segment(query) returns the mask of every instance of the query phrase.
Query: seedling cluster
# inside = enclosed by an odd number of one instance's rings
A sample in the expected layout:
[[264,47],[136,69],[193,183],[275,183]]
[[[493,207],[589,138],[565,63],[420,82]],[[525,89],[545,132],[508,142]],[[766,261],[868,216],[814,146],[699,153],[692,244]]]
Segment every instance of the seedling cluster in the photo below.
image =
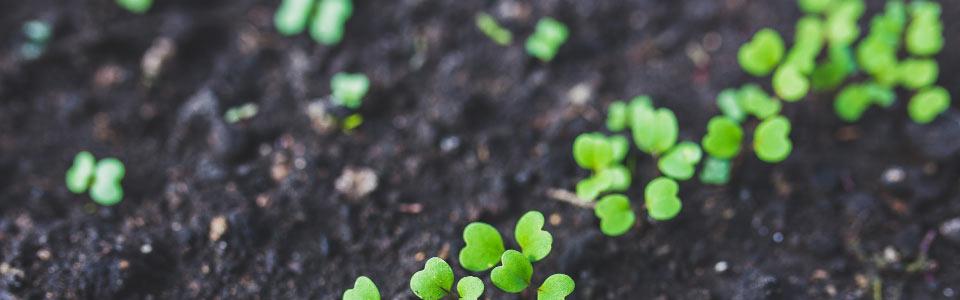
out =
[[352,0],[284,0],[277,10],[274,19],[275,26],[282,35],[291,36],[300,34],[309,26],[310,35],[316,42],[327,45],[336,45],[342,40],[346,23],[352,14],[353,10]]
[[93,155],[86,151],[81,151],[75,156],[73,164],[66,173],[66,185],[68,190],[76,194],[82,194],[88,191],[92,200],[97,203],[104,206],[111,206],[120,202],[123,197],[123,191],[121,182],[125,174],[124,164],[115,158],[107,158],[97,161]]
[[[569,31],[566,25],[554,18],[546,17],[540,19],[536,25],[534,31],[527,39],[524,45],[528,55],[535,57],[543,62],[548,62],[552,60],[558,52],[560,47],[565,43],[569,36]],[[502,26],[491,16],[485,13],[480,13],[476,15],[475,22],[477,28],[484,34],[499,45],[506,46],[512,43],[513,35],[510,31]]]

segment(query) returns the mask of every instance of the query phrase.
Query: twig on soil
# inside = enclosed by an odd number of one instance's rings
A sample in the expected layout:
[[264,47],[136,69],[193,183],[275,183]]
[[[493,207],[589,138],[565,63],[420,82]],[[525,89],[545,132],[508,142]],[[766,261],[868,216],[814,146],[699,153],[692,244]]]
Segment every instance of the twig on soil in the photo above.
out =
[[546,190],[546,195],[552,199],[567,203],[584,208],[593,209],[595,205],[594,203],[577,197],[574,193],[563,189],[551,188]]

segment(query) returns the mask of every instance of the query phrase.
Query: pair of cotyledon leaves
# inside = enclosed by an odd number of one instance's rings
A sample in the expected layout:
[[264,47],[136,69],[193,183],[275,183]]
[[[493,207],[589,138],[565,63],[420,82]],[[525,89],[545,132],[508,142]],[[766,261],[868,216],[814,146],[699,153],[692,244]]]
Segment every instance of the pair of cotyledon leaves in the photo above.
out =
[[[415,273],[411,281],[411,289],[417,297],[426,300],[438,300],[448,295],[453,287],[454,275],[451,267],[442,259],[434,257],[428,260],[423,269]],[[506,250],[502,256],[500,265],[491,272],[491,279],[496,286],[502,290],[512,293],[517,293],[529,286],[533,273],[532,264],[526,256],[515,250]],[[573,279],[564,274],[555,274],[550,276],[542,283],[537,292],[538,300],[562,300],[573,292],[575,285]],[[469,276],[460,280],[457,284],[457,291],[459,299],[474,300],[479,298],[484,290],[483,281],[476,277]],[[379,300],[375,298],[362,300]]]

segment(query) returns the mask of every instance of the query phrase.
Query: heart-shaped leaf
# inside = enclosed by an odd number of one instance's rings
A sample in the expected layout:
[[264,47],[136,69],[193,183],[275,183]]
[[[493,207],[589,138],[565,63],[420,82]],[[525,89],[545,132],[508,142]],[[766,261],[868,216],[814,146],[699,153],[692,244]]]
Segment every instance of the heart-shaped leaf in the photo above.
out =
[[464,229],[463,236],[466,246],[459,252],[459,259],[461,267],[474,272],[479,272],[484,271],[496,265],[505,249],[502,238],[497,229],[487,223],[475,222],[470,224]]
[[580,167],[593,170],[601,170],[610,164],[614,158],[614,150],[605,136],[599,133],[586,133],[578,136],[574,142],[573,152],[575,160]]
[[66,183],[68,190],[76,194],[84,193],[89,187],[93,179],[95,164],[95,157],[90,153],[86,151],[81,151],[75,156],[73,164],[68,170],[66,174]]
[[553,237],[549,232],[542,230],[544,223],[544,218],[543,214],[537,211],[529,211],[520,218],[517,223],[515,229],[515,237],[518,244],[520,245],[522,253],[532,262],[539,261],[550,253],[552,246]]
[[775,163],[784,160],[790,153],[792,149],[792,143],[789,138],[789,134],[791,129],[791,123],[784,117],[778,116],[766,120],[760,123],[755,130],[754,149],[758,157],[762,160],[769,163]]
[[614,165],[600,171],[596,176],[602,178],[609,183],[606,190],[613,191],[626,191],[629,187],[631,183],[631,175],[629,169],[622,165]]
[[587,201],[593,201],[602,193],[610,189],[612,185],[612,177],[597,175],[599,176],[593,176],[579,181],[576,186],[576,194],[578,198]]
[[897,67],[898,78],[903,86],[912,89],[917,89],[929,86],[936,82],[939,72],[939,67],[936,61],[932,59],[908,59],[899,63]]
[[412,277],[410,283],[410,287],[414,294],[418,297],[425,300],[437,300],[442,298],[450,292],[453,286],[454,276],[452,269],[445,261],[436,257],[432,257],[426,263],[424,269],[415,273]]
[[680,212],[682,204],[677,195],[679,187],[676,181],[665,177],[660,177],[651,181],[645,188],[645,203],[651,218],[660,221],[672,219]]
[[764,28],[756,33],[752,39],[741,47],[738,52],[738,60],[742,68],[749,74],[760,77],[769,74],[779,63],[784,55],[785,49],[784,43],[780,35],[776,31],[769,28]]
[[739,124],[734,120],[725,116],[715,116],[709,122],[707,128],[707,133],[702,140],[703,148],[710,156],[722,159],[729,159],[735,156],[739,153],[743,136],[743,132]]
[[343,300],[380,300],[380,294],[376,285],[368,277],[360,276],[356,280],[353,288],[345,291],[342,297]]
[[649,104],[631,105],[630,117],[632,133],[635,143],[640,150],[650,154],[657,155],[667,150],[676,143],[678,132],[678,127],[676,118],[671,110],[664,108],[655,109]]
[[331,88],[333,92],[332,101],[336,104],[352,109],[356,109],[362,104],[362,100],[369,88],[370,84],[369,80],[364,74],[336,73],[331,79]]
[[626,196],[618,194],[612,194],[604,197],[599,201],[595,207],[595,214],[600,220],[601,231],[608,236],[618,236],[627,232],[634,223],[636,217],[630,206],[629,200]]
[[772,81],[774,90],[778,96],[787,101],[794,102],[799,100],[806,96],[810,87],[809,81],[805,75],[801,73],[799,69],[794,64],[784,64],[778,68],[774,74]]
[[563,300],[573,292],[576,284],[572,278],[564,274],[553,274],[546,279],[542,285],[538,288],[537,297],[538,300]]
[[494,268],[491,274],[491,280],[495,286],[504,291],[510,293],[519,293],[529,286],[532,276],[533,270],[532,265],[525,255],[515,250],[508,250],[503,253],[501,260],[503,265]]
[[627,127],[628,123],[627,104],[621,101],[615,101],[608,106],[608,109],[606,123],[607,129],[614,132],[622,131],[623,129]]
[[611,163],[619,163],[623,161],[627,154],[629,150],[629,142],[625,136],[619,135],[614,135],[607,138],[607,142],[608,142],[611,148],[611,153],[612,159]]
[[730,174],[731,164],[729,160],[725,160],[712,157],[708,157],[705,161],[703,169],[701,170],[700,177],[701,182],[706,184],[721,185],[726,184],[730,178]]
[[930,123],[950,106],[950,95],[943,87],[936,86],[928,88],[922,90],[912,97],[908,105],[908,114],[916,123],[923,124]]
[[720,92],[717,97],[717,103],[718,107],[724,115],[739,123],[744,121],[747,116],[747,112],[741,107],[738,99],[739,93],[736,89],[728,88]]
[[738,91],[738,104],[747,112],[762,120],[777,115],[781,109],[781,103],[776,99],[770,97],[762,88],[755,84],[746,84]]
[[457,290],[459,299],[464,300],[475,300],[479,298],[482,294],[484,290],[484,285],[481,279],[473,276],[469,276],[463,278],[458,281],[457,286]]
[[666,176],[683,180],[691,178],[695,172],[695,165],[702,159],[702,152],[700,148],[696,143],[690,142],[682,142],[674,147],[661,158],[658,163],[658,167]]
[[120,183],[125,175],[125,169],[123,163],[115,158],[105,158],[96,163],[96,167],[94,180],[89,193],[93,201],[101,205],[110,206],[119,203],[122,199],[124,194]]

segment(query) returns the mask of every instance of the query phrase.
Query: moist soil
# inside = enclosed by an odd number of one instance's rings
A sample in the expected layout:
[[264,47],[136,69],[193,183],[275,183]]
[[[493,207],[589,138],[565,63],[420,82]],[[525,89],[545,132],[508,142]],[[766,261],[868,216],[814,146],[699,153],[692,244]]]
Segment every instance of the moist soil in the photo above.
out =
[[[732,182],[721,187],[682,182],[683,211],[674,221],[654,222],[643,216],[628,234],[614,238],[600,234],[594,211],[554,199],[588,174],[573,162],[570,145],[577,134],[603,129],[605,107],[612,101],[646,93],[678,115],[682,139],[699,141],[709,117],[718,114],[714,98],[723,89],[755,81],[769,88],[768,80],[746,76],[736,64],[737,47],[763,26],[776,28],[790,41],[793,24],[801,15],[793,1],[543,1],[383,0],[357,1],[342,44],[331,47],[312,42],[306,34],[283,38],[271,25],[277,1],[160,1],[145,15],[127,13],[109,0],[67,1],[0,1],[0,232],[0,299],[338,299],[360,274],[373,278],[385,299],[412,299],[407,280],[433,255],[448,259],[458,277],[468,275],[457,263],[463,227],[479,220],[498,227],[511,247],[515,220],[529,209],[544,212],[555,241],[551,255],[535,265],[534,287],[552,273],[568,273],[577,283],[572,299],[950,299],[960,292],[960,167],[960,114],[952,109],[931,125],[914,125],[905,115],[905,92],[891,109],[872,108],[857,124],[842,123],[833,113],[833,93],[819,93],[783,108],[793,123],[793,154],[775,166],[757,160],[749,149],[735,161]],[[81,150],[126,162],[123,203],[105,208],[65,189],[64,173]],[[322,115],[343,118],[347,113],[328,104],[330,76],[341,71],[366,73],[373,85],[360,110],[364,123],[350,133],[328,126]],[[552,16],[568,24],[572,33],[554,61],[544,64],[524,54],[523,41],[542,16]],[[940,56],[940,84],[959,96],[960,2],[943,1],[946,44]],[[52,39],[39,59],[23,59],[21,25],[32,18],[47,21],[54,27]],[[477,12],[491,13],[516,35],[511,46],[498,46],[476,29],[473,19]],[[634,151],[634,186],[627,194],[642,217],[642,185],[656,176],[655,161]],[[236,124],[223,121],[224,111],[246,103],[258,104],[258,115]],[[486,299],[535,299],[534,288],[515,296],[498,290],[487,284]],[[871,0],[863,25],[884,4]]]

